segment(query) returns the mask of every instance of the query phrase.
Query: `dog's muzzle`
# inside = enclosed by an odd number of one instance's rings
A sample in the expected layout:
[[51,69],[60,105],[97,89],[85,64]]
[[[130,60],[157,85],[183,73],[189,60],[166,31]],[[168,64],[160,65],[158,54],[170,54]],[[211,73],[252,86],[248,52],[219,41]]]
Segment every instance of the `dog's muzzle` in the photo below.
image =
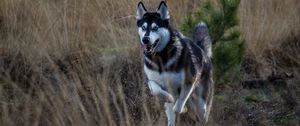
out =
[[150,55],[153,54],[156,47],[159,41],[159,39],[158,39],[153,43],[155,44],[150,45],[152,44],[142,44],[142,48],[144,52],[146,55]]

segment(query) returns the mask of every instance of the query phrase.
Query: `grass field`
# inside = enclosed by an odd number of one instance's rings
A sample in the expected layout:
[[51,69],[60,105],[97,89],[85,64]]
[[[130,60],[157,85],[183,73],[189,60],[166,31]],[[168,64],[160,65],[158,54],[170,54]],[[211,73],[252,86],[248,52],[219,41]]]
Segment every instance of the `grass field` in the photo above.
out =
[[[107,125],[111,126],[118,125],[166,125],[166,118],[163,110],[163,104],[157,98],[150,95],[143,80],[142,57],[139,48],[135,15],[138,0],[120,0],[116,1],[106,0],[0,0],[0,124],[4,126],[32,126],[41,125],[46,126],[81,125]],[[232,83],[217,85],[210,119],[207,125],[300,125],[300,10],[300,0],[241,0],[239,15],[242,35],[246,42],[246,54],[243,59],[243,64],[241,69],[242,79],[239,83]],[[171,17],[171,23],[179,28],[187,16],[193,13],[202,5],[202,1],[190,0],[177,0],[176,2],[168,1]],[[184,114],[177,121],[177,125],[199,125],[192,115]],[[145,5],[151,10],[155,10],[160,0],[145,0]]]

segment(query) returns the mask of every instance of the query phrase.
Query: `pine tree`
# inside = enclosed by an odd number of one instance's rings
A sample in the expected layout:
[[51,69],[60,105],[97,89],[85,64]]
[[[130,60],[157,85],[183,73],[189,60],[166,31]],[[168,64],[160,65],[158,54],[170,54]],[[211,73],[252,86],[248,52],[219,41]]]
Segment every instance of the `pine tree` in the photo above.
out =
[[206,23],[208,27],[210,36],[213,44],[213,54],[214,76],[216,83],[226,83],[234,81],[239,80],[240,70],[240,66],[243,54],[244,54],[244,41],[241,36],[239,29],[239,22],[237,14],[238,7],[240,3],[240,0],[219,0],[214,4],[209,0],[204,2],[203,6],[194,14],[187,17],[181,28],[186,35],[191,35],[192,31],[194,27],[198,22],[202,21]]

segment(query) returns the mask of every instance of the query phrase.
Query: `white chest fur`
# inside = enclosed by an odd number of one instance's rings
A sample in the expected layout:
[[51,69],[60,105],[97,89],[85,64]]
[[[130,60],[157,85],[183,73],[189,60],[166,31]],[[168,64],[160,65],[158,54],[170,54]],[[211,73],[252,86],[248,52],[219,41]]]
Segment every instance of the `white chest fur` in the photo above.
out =
[[185,78],[185,74],[183,70],[178,72],[164,72],[160,73],[157,71],[152,70],[147,67],[144,64],[144,70],[149,81],[152,81],[161,86],[172,90],[177,89],[179,88],[182,83],[184,83]]

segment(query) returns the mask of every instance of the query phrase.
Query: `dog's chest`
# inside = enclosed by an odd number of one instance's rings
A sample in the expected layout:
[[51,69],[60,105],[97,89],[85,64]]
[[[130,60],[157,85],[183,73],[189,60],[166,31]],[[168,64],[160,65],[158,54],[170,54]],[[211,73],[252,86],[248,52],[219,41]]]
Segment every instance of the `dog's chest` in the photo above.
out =
[[158,71],[152,70],[145,66],[144,65],[144,70],[148,79],[148,81],[153,81],[162,86],[166,88],[171,88],[175,89],[179,88],[182,83],[184,83],[185,79],[185,74],[184,70],[182,70],[178,72],[163,72],[159,73]]

